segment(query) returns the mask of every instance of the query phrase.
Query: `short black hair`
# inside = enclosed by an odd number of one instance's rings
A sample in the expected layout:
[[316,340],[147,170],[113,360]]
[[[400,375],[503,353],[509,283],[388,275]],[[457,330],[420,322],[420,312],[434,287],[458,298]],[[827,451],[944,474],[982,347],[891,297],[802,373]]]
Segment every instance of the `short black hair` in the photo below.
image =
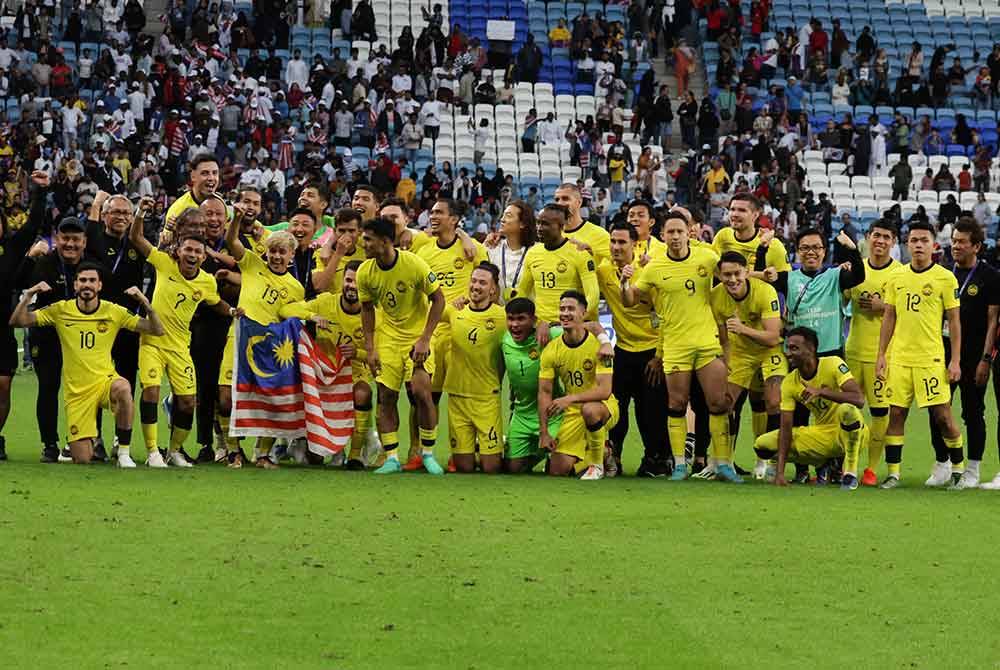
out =
[[875,228],[879,228],[890,232],[894,237],[898,237],[899,233],[898,226],[891,221],[881,218],[871,224],[868,232]]
[[801,244],[802,239],[809,236],[819,236],[824,242],[824,246],[826,241],[823,233],[819,228],[813,227],[808,227],[798,232],[796,236],[795,244],[796,248]]
[[495,284],[499,285],[500,281],[500,272],[497,266],[487,261],[481,261],[473,270],[483,270],[489,272],[494,281]]
[[347,263],[344,268],[344,272],[351,271],[357,272],[361,265],[363,261],[356,260],[352,260]]
[[201,244],[207,247],[208,244],[204,236],[196,232],[192,231],[190,232],[182,232],[177,238],[178,246],[189,240],[192,240]]
[[213,154],[204,152],[193,157],[189,162],[189,168],[193,170],[197,169],[202,163],[211,162],[219,164],[217,157]]
[[564,205],[559,204],[555,203],[550,203],[543,206],[543,211],[554,211],[559,213],[563,218],[565,222],[569,221],[571,216],[569,208]]
[[818,351],[819,343],[818,337],[815,331],[805,326],[799,326],[791,329],[786,333],[786,340],[791,337],[797,335],[801,337],[811,344],[814,350]]
[[920,221],[914,221],[909,224],[909,229],[911,233],[916,230],[922,230],[931,234],[932,238],[936,237],[937,232],[934,227],[930,222]]
[[974,218],[966,216],[961,216],[953,227],[953,232],[958,232],[968,234],[971,244],[982,244],[985,238],[982,228]]
[[104,277],[104,266],[95,261],[89,260],[85,260],[80,263],[77,268],[76,275],[78,275],[82,272],[89,271],[96,271],[100,279],[103,281]]
[[616,231],[626,231],[629,235],[630,239],[634,242],[638,240],[638,233],[634,226],[622,221],[620,221],[613,224],[610,228],[609,233]]
[[289,213],[288,220],[290,221],[294,216],[301,215],[307,216],[313,221],[314,225],[318,225],[318,222],[314,213],[309,209],[305,207],[297,207]]
[[749,203],[752,209],[759,212],[762,208],[761,201],[751,193],[736,193],[730,200],[730,204],[732,201],[739,200],[744,201]]
[[357,185],[356,185],[354,190],[355,194],[359,190],[371,192],[376,200],[379,200],[380,194],[376,188],[370,184],[366,183],[362,183]]
[[338,210],[335,214],[335,227],[339,225],[343,222],[356,221],[360,228],[362,222],[361,215],[357,210],[349,207],[345,207]]
[[568,298],[574,299],[586,309],[588,308],[588,302],[586,296],[579,291],[573,290],[566,290],[560,296],[560,300]]
[[747,261],[745,257],[738,252],[730,250],[723,253],[717,265],[720,269],[723,263],[734,263],[747,268]]
[[629,204],[627,209],[630,210],[634,207],[644,207],[647,211],[648,217],[655,220],[656,218],[655,210],[652,204],[648,200],[642,199],[638,199],[633,201]]
[[452,216],[460,218],[464,215],[466,211],[464,202],[452,198],[444,197],[438,197],[437,202],[443,203],[448,207],[449,213]]
[[369,232],[375,236],[394,241],[396,236],[396,227],[393,221],[385,217],[379,216],[364,223],[364,230]]
[[535,303],[528,298],[520,297],[516,297],[506,303],[505,310],[508,315],[519,314],[526,314],[530,316],[535,316]]
[[385,197],[379,204],[378,209],[380,211],[386,207],[395,206],[399,207],[402,212],[408,214],[410,210],[408,205],[404,199],[394,196]]
[[308,188],[316,190],[322,201],[329,203],[330,197],[329,189],[326,183],[317,179],[309,179],[303,186],[302,190]]

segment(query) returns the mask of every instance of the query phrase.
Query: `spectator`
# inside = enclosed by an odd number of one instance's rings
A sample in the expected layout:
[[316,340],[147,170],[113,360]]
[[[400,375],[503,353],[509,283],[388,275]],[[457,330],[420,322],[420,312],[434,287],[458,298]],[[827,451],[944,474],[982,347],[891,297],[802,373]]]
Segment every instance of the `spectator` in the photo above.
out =
[[560,48],[569,46],[571,34],[566,25],[565,19],[560,18],[556,26],[551,29],[548,34],[550,46]]
[[889,171],[889,176],[893,181],[893,187],[892,198],[898,201],[907,200],[913,177],[912,169],[907,160],[901,160],[894,165]]

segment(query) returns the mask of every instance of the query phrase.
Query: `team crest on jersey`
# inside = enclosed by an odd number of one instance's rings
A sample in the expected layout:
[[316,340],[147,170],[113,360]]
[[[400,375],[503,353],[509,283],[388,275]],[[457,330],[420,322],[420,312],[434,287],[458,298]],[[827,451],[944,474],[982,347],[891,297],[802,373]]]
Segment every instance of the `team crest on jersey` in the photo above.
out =
[[933,291],[933,288],[931,284],[925,284],[922,289],[922,292],[924,296],[928,296],[932,295]]
[[106,321],[102,321],[97,324],[97,329],[99,333],[105,333],[108,331],[109,327]]
[[492,331],[495,329],[496,325],[494,320],[493,319],[489,319],[485,322],[484,326],[487,331]]
[[361,340],[363,337],[363,332],[361,328],[356,328],[353,334],[353,335],[356,340]]
[[285,300],[288,296],[288,291],[287,287],[283,288],[282,288],[280,292],[280,297]]
[[970,285],[967,290],[967,294],[971,297],[978,295],[979,290],[977,285]]
[[583,369],[588,372],[593,370],[594,366],[594,362],[588,359],[583,362]]
[[428,281],[429,283],[433,283],[437,280],[435,273],[431,272],[428,276]]
[[462,259],[455,259],[453,265],[456,270],[460,270],[464,267],[464,263]]
[[75,425],[71,425],[69,428],[71,435],[75,435],[79,433],[79,427]]
[[567,271],[568,267],[565,261],[561,261],[557,264],[556,268],[559,273],[564,273]]
[[130,249],[128,252],[128,256],[131,261],[135,261],[138,257],[137,253],[135,249]]
[[398,281],[396,284],[396,290],[401,293],[406,291],[406,284],[402,281]]
[[707,270],[703,267],[699,267],[697,271],[698,275],[701,277],[706,277],[707,275]]
[[778,311],[779,307],[779,303],[778,300],[772,300],[771,303],[771,310],[774,311]]
[[595,265],[593,260],[588,260],[587,265],[588,272],[589,271],[594,271],[595,269]]
[[195,291],[192,296],[193,301],[196,302],[200,301],[202,298],[202,293],[199,291]]
[[849,373],[849,369],[847,365],[843,363],[838,366],[839,371],[842,373]]
[[528,355],[530,359],[535,360],[538,358],[538,351],[533,348],[529,351]]

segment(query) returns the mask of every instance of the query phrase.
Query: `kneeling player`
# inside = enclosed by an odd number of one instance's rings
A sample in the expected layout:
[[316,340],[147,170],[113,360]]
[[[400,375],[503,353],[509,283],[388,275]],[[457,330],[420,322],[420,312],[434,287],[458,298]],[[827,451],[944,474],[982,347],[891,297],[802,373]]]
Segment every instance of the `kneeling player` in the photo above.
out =
[[448,393],[448,423],[450,446],[456,471],[474,473],[477,447],[482,471],[489,474],[501,473],[503,464],[502,420],[500,394],[503,371],[501,366],[500,345],[504,332],[505,316],[503,308],[494,302],[499,292],[499,270],[489,262],[483,262],[472,271],[469,283],[469,302],[464,308],[457,310],[450,306],[446,308],[441,322],[451,325],[447,332],[451,342],[447,347],[449,362],[442,390]]
[[[583,325],[588,306],[585,296],[577,291],[566,291],[560,297],[559,318],[563,331],[562,336],[550,342],[542,354],[539,376],[538,415],[545,420],[563,412],[565,416],[557,439],[549,434],[546,420],[539,421],[540,447],[550,452],[549,475],[564,476],[575,471],[577,464],[586,461],[591,464],[580,479],[595,480],[603,478],[603,461],[604,441],[608,428],[613,427],[619,418],[619,406],[612,393],[612,369],[599,354],[600,343]],[[557,376],[565,395],[553,399],[553,381]]]
[[[793,370],[781,383],[780,428],[756,439],[755,450],[761,459],[778,458],[774,483],[781,486],[788,485],[784,473],[786,461],[801,465],[821,466],[831,459],[844,459],[841,489],[852,490],[858,487],[857,468],[859,451],[867,444],[869,435],[860,410],[864,405],[864,395],[842,358],[832,355],[818,358],[817,351],[819,342],[815,332],[805,326],[790,330],[786,339],[788,363]],[[797,402],[805,406],[812,416],[812,426],[793,427],[794,415]]]
[[[753,408],[763,405],[767,416],[767,429],[754,425],[754,438],[779,427],[781,382],[787,371],[787,364],[780,345],[782,325],[778,298],[775,288],[762,280],[748,277],[747,261],[741,253],[727,250],[718,263],[721,284],[712,288],[711,299],[712,310],[719,327],[719,336],[727,356],[729,396],[734,399],[741,399],[747,393]],[[735,436],[739,420],[739,400],[731,424],[731,432]],[[765,464],[759,461],[754,472],[756,478],[763,478]]]
[[141,318],[113,303],[100,301],[99,294],[102,287],[101,267],[95,263],[85,262],[80,264],[74,282],[75,299],[63,300],[33,312],[27,310],[34,295],[52,290],[48,283],[42,282],[27,290],[11,316],[10,325],[18,327],[53,326],[60,340],[63,363],[62,380],[70,437],[69,447],[74,463],[89,463],[93,457],[94,441],[98,435],[97,416],[101,408],[114,409],[118,445],[117,465],[132,469],[136,466],[129,454],[131,437],[133,404],[131,387],[128,381],[117,375],[111,355],[111,350],[118,332],[123,328],[143,334],[163,335],[163,327],[147,298],[134,286],[126,290],[125,294],[137,301],[147,310],[148,318]]
[[340,354],[351,360],[353,382],[354,424],[350,450],[345,466],[346,470],[363,470],[362,451],[367,435],[370,414],[372,409],[374,378],[368,367],[361,318],[361,307],[358,297],[356,277],[361,261],[351,260],[344,266],[341,277],[342,292],[334,294],[325,292],[311,300],[283,307],[279,313],[282,318],[297,317],[315,321],[318,327],[317,340],[321,349],[332,359],[339,348]]

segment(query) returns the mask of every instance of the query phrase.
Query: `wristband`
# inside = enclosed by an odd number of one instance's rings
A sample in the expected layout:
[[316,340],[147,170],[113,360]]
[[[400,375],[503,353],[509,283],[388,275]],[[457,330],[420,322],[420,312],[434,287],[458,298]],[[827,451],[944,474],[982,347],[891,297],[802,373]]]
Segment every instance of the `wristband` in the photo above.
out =
[[606,332],[603,332],[597,335],[597,340],[602,344],[610,344],[610,339]]
[[230,317],[235,317],[238,310],[234,307],[230,307],[229,309],[229,313]]

